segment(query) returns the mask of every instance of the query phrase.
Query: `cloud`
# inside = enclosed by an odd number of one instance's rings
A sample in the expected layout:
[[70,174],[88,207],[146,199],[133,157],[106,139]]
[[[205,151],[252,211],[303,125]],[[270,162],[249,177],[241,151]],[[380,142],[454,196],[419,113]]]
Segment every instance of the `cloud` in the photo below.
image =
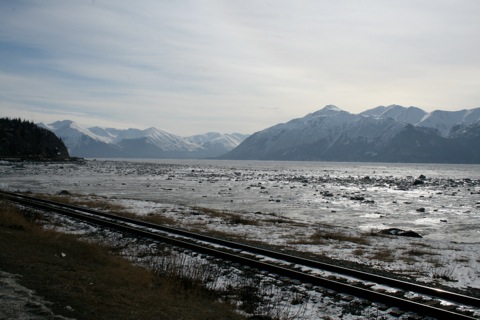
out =
[[367,108],[394,103],[419,106],[427,110],[441,106],[445,108],[471,108],[479,106],[480,36],[480,3],[475,0],[446,1],[438,0],[404,1],[354,0],[330,1],[183,1],[58,1],[36,2],[1,2],[0,7],[0,102],[5,113],[23,112],[41,118],[57,116],[90,121],[143,127],[154,126],[178,134],[191,134],[209,131],[236,131],[248,133],[312,112],[326,104],[333,104],[352,112],[360,112]]

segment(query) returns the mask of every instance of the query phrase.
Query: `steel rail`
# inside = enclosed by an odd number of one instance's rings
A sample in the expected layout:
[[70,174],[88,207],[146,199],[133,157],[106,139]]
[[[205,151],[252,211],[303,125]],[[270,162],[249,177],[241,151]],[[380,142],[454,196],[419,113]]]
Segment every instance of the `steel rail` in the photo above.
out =
[[[405,289],[405,284],[409,286],[408,290],[420,293],[419,287],[430,295],[438,297],[438,293],[449,296],[449,300],[480,307],[480,299],[411,283],[336,266],[264,249],[206,236],[193,233],[183,230],[172,228],[85,208],[8,192],[0,191],[8,199],[27,205],[55,212],[75,218],[129,233],[133,235],[167,243],[194,251],[256,268],[287,277],[309,283],[336,291],[353,295],[375,302],[379,302],[429,316],[439,317],[441,319],[477,319],[472,317],[390,295],[328,279],[323,278],[295,270],[215,249],[202,245],[170,237],[128,225],[122,224],[114,221],[120,221],[187,237],[222,245],[289,262],[357,277],[364,280],[391,285],[387,282],[394,283],[398,289]],[[99,217],[111,219],[110,221]]]

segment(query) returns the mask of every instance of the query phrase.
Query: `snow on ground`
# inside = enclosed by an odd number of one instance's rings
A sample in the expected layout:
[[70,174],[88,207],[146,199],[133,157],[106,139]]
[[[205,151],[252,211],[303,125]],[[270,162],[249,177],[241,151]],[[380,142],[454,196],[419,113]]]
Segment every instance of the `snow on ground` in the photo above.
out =
[[18,275],[16,275],[0,271],[0,305],[1,307],[0,320],[22,319],[37,320],[47,319],[58,320],[65,320],[70,319],[59,315],[55,315],[50,309],[51,303],[45,301],[40,297],[36,295],[33,291],[26,288],[18,283]]
[[[127,210],[140,215],[167,216],[173,225],[221,234],[227,233],[245,240],[263,242],[291,250],[364,264],[377,269],[399,274],[426,283],[435,283],[454,288],[480,290],[480,165],[407,165],[389,164],[262,162],[154,160],[148,161],[88,161],[84,164],[26,164],[22,167],[4,163],[0,164],[0,188],[4,189],[55,194],[62,190],[84,197],[100,198],[122,206]],[[378,230],[397,228],[417,232],[423,238],[414,238],[379,235]]]

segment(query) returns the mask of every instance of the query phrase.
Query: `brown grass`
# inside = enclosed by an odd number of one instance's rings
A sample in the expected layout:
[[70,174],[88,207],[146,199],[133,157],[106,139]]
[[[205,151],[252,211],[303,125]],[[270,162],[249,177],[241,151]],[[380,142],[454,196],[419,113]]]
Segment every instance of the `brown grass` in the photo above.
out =
[[374,252],[371,256],[372,259],[385,262],[393,262],[395,258],[393,253],[390,249],[382,248],[384,249],[380,249]]
[[404,252],[404,254],[411,256],[422,257],[422,256],[431,255],[440,255],[437,253],[435,253],[431,251],[423,250],[416,248],[414,248]]
[[408,265],[412,265],[416,263],[417,261],[416,257],[414,256],[402,256],[401,259]]
[[352,235],[347,234],[340,231],[331,231],[317,230],[312,234],[308,237],[300,237],[293,240],[286,241],[288,244],[299,245],[321,245],[325,244],[330,241],[343,242],[348,242],[360,245],[369,245],[370,243],[367,238],[367,237],[362,234],[358,236]]
[[107,200],[95,195],[91,195],[91,198],[87,198],[83,199],[80,197],[73,197],[69,194],[63,195],[50,195],[42,194],[35,196],[53,201],[73,205],[83,206],[88,208],[107,211],[119,213],[125,213],[126,211],[125,207],[121,205],[113,203]]
[[0,200],[1,205],[0,216],[0,227],[9,230],[19,230],[26,231],[36,227],[36,225],[30,223],[24,215],[20,213],[19,209],[10,202],[4,202]]
[[366,252],[365,250],[358,248],[356,249],[352,252],[355,256],[363,256]]
[[239,214],[237,214],[225,211],[209,208],[199,207],[192,208],[193,213],[199,213],[204,214],[210,217],[224,220],[227,224],[240,225],[238,224],[245,225],[259,225],[259,221],[256,219],[251,219],[243,217]]
[[43,195],[36,195],[42,198],[44,198],[49,200],[72,205],[76,205],[85,207],[97,210],[101,210],[113,213],[122,216],[146,221],[157,224],[173,225],[175,224],[175,220],[171,218],[151,213],[145,216],[141,216],[130,212],[123,206],[119,204],[114,204],[107,200],[97,196],[91,194],[91,197],[96,197],[92,199],[84,199],[77,197],[74,198],[69,195]]
[[415,247],[431,248],[433,247],[430,244],[421,242],[415,242],[410,244],[412,245],[410,246]]
[[427,256],[426,262],[430,264],[435,268],[442,268],[444,266],[444,262],[440,259],[437,257],[429,256],[428,258]]
[[286,219],[282,218],[278,217],[280,218],[271,218],[264,220],[264,222],[272,224],[282,224],[286,223],[293,224],[295,223]]
[[161,225],[175,225],[175,220],[172,218],[167,217],[165,216],[153,214],[149,214],[146,216],[141,216],[135,215],[134,218],[143,220],[149,222]]
[[460,257],[462,258],[458,258],[454,259],[454,262],[459,263],[466,263],[470,262],[470,259],[465,257]]
[[[216,319],[221,318],[240,319],[231,306],[217,303],[215,296],[206,292],[190,291],[182,285],[167,278],[160,277],[145,269],[134,265],[119,257],[112,256],[106,248],[80,241],[75,236],[62,234],[51,231],[45,231],[24,217],[23,213],[15,207],[0,201],[0,270],[21,275],[21,284],[36,291],[38,295],[53,303],[51,307],[55,313],[78,319]],[[73,311],[66,310],[67,306],[73,307]]]
[[340,231],[326,231],[318,230],[313,233],[310,237],[311,242],[315,244],[315,243],[322,244],[326,240],[330,240],[342,242],[349,242],[362,245],[368,245],[370,244],[367,238],[363,235],[357,236],[344,233]]

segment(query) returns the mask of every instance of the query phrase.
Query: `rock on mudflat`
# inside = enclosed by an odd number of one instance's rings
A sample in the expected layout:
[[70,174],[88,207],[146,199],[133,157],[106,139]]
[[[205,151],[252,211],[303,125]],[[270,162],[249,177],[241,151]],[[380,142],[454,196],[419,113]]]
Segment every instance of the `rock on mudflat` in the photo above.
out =
[[379,233],[381,234],[392,235],[410,237],[421,238],[423,237],[419,234],[411,230],[407,231],[401,229],[395,228],[388,228],[390,229],[385,229],[380,231]]

